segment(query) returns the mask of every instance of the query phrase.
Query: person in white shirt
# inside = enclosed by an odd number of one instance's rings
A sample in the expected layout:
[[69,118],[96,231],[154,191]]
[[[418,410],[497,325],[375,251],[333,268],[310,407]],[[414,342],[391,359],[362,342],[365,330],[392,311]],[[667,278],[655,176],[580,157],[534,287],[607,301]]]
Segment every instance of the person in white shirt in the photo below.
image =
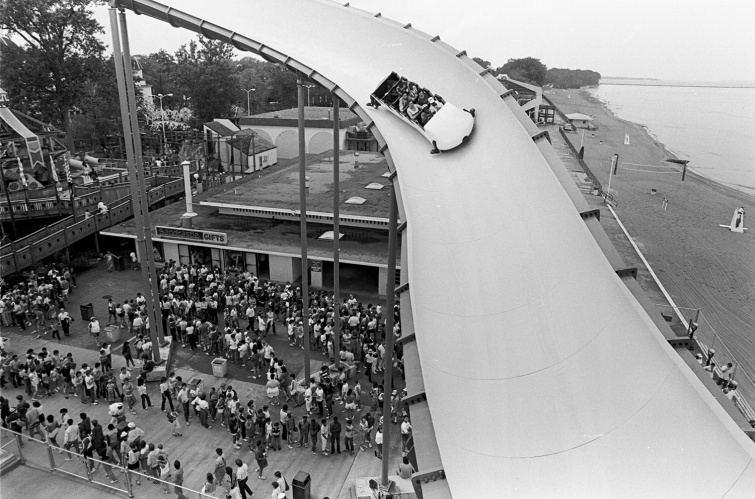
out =
[[253,494],[253,491],[249,487],[247,483],[248,479],[248,466],[240,459],[236,459],[235,463],[237,467],[236,474],[237,483],[239,488],[239,492],[241,493],[242,499],[247,499],[247,493],[250,498]]
[[161,407],[161,412],[166,412],[165,406],[167,401],[170,407],[170,411],[174,413],[174,408],[171,393],[171,388],[169,383],[166,377],[162,377],[160,384],[160,391],[162,396]]
[[98,348],[100,347],[99,337],[100,329],[101,329],[99,321],[95,317],[91,317],[89,325],[88,323],[88,328],[90,333],[94,339]]
[[197,395],[192,402],[192,404],[199,413],[200,423],[204,427],[208,429],[212,427],[208,424],[209,408],[209,404],[206,400],[206,397],[204,393]]
[[306,389],[305,388],[304,395],[306,410],[308,414],[312,414],[312,402],[313,398],[312,387],[312,383],[310,383],[310,384]]
[[403,421],[401,425],[402,451],[403,454],[406,455],[407,447],[408,442],[412,435],[412,427],[410,422],[408,416],[404,416]]
[[97,393],[95,380],[91,370],[87,370],[84,380],[87,399],[91,401],[92,405],[97,405]]
[[[71,447],[74,447],[76,453],[80,453],[79,440],[79,426],[74,424],[73,419],[69,419],[66,421],[67,427],[64,433],[64,448],[67,452]],[[71,454],[70,451],[65,459],[67,461],[72,461]],[[78,455],[76,459],[80,459]]]
[[383,430],[382,425],[379,425],[375,434],[375,441],[377,448],[375,452],[375,456],[382,460],[383,435]]

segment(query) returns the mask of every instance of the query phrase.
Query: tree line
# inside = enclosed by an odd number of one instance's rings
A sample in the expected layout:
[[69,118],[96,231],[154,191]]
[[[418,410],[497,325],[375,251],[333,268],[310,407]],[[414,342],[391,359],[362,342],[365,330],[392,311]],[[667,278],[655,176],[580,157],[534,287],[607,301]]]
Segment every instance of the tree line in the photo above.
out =
[[[91,7],[100,0],[5,0],[0,15],[0,29],[6,30],[18,43],[0,43],[0,86],[7,92],[12,107],[65,130],[70,149],[74,139],[82,139],[94,144],[104,144],[105,136],[121,134],[120,112],[114,61],[98,37],[105,30],[94,18]],[[140,62],[146,83],[153,86],[153,95],[163,94],[163,108],[170,111],[188,110],[188,126],[200,130],[202,123],[239,114],[258,113],[293,107],[297,104],[296,75],[281,65],[247,57],[236,58],[233,46],[199,36],[172,54],[162,49],[152,54],[133,56]],[[330,92],[320,87],[308,89],[312,105],[331,105]],[[160,102],[156,100],[151,103],[139,101],[141,123],[154,122],[149,115]]]
[[556,88],[578,88],[585,86],[598,85],[601,75],[597,72],[590,70],[554,68],[548,68],[539,59],[530,57],[515,59],[510,59],[503,65],[493,70],[490,61],[475,57],[474,60],[483,67],[490,68],[495,76],[506,74],[512,79],[540,86],[551,84]]
[[[97,35],[104,35],[104,29],[94,18],[91,8],[101,0],[4,0],[0,15],[0,27],[20,43],[0,43],[0,85],[8,94],[12,107],[64,129],[71,149],[74,139],[84,139],[93,144],[104,144],[105,137],[120,135],[120,115],[114,62]],[[197,129],[205,122],[247,113],[253,114],[294,107],[297,103],[296,75],[281,65],[247,57],[235,58],[234,49],[229,44],[200,37],[171,54],[161,49],[154,53],[138,56],[146,83],[152,85],[154,94],[172,95],[163,99],[164,108],[187,118],[187,126]],[[597,84],[600,76],[597,72],[546,67],[538,58],[510,59],[492,72],[497,75],[506,74],[511,78],[542,86],[550,83],[559,88],[572,88]],[[315,85],[309,88],[308,97],[312,105],[332,105],[330,92]],[[144,126],[155,125],[155,107],[159,108],[159,101],[148,103],[141,101]],[[482,66],[491,67],[490,62],[475,58]]]

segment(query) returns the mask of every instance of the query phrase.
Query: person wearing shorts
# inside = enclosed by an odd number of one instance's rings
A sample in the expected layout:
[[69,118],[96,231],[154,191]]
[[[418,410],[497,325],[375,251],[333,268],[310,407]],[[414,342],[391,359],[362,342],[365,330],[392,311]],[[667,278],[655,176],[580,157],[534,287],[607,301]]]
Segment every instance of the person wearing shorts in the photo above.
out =
[[345,403],[344,407],[348,418],[353,420],[354,412],[357,408],[356,397],[353,390],[349,389],[346,394],[344,398],[344,403]]
[[279,387],[280,385],[279,381],[274,377],[268,381],[266,385],[266,389],[268,398],[272,399],[271,405],[280,405],[279,395],[280,391]]
[[98,348],[100,347],[99,337],[100,331],[100,324],[98,320],[93,316],[90,320],[88,327],[90,333],[94,339]]

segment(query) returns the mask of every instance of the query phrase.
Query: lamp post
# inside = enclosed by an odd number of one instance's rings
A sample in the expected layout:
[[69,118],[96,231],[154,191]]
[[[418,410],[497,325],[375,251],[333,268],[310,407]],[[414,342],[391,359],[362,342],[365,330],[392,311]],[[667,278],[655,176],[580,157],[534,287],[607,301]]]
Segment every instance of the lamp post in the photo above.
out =
[[161,120],[163,136],[163,153],[164,155],[167,147],[167,142],[164,121],[163,98],[167,97],[171,97],[174,95],[171,93],[169,94],[158,94],[154,97],[158,98],[160,102],[161,116]]
[[302,85],[307,88],[307,106],[309,107],[311,106],[310,99],[310,88],[314,87],[316,85]]
[[241,89],[244,90],[247,94],[247,116],[251,116],[250,96],[250,92],[252,92],[256,91],[256,88],[252,88],[250,89]]

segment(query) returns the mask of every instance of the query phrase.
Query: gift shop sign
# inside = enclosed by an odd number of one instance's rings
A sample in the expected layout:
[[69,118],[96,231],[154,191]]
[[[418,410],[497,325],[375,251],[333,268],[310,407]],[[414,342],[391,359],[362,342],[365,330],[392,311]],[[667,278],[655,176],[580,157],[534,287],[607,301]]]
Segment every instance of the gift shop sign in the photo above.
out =
[[160,226],[155,226],[156,236],[173,239],[195,242],[223,244],[223,245],[227,244],[227,234],[219,232]]

